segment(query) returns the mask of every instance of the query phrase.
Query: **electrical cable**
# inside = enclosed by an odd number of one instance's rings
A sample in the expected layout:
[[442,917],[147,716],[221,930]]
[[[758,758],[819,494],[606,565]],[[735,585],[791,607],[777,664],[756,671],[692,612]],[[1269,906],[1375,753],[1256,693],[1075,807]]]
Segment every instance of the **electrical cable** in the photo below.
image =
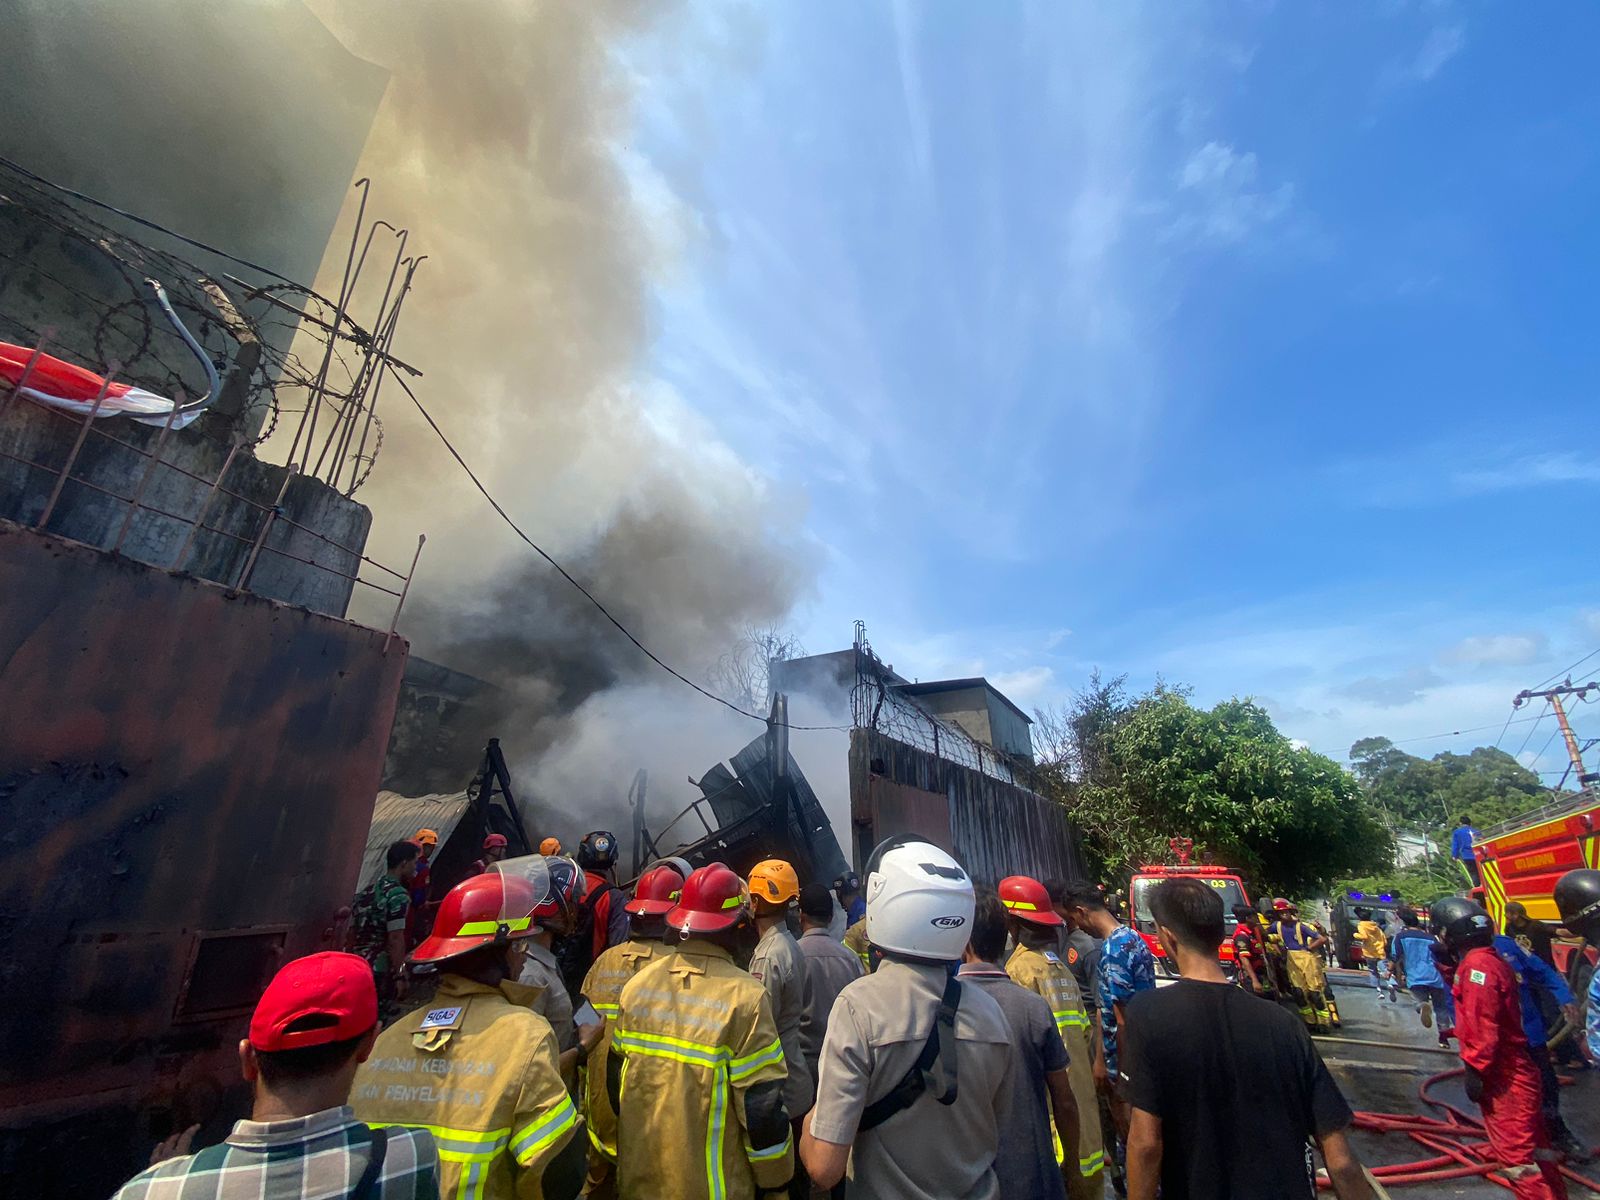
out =
[[[1483,731],[1495,727],[1490,725],[1453,730],[1432,735],[1426,735],[1402,739],[1392,740],[1390,744],[1395,746],[1426,740],[1432,740]],[[1501,728],[1501,738],[1511,723],[1522,723],[1538,720],[1538,717],[1526,717],[1514,720],[1515,709]]]
[[[451,442],[405,380],[385,364],[391,376],[404,391],[449,453],[496,513],[518,537],[538,554],[594,607],[630,642],[652,662],[692,690],[740,715],[766,724],[769,718],[742,708],[696,683],[656,655],[553,557],[529,537],[495,498]],[[849,732],[851,727],[840,725],[805,725],[785,724],[789,730]]]
[[1537,727],[1538,722],[1542,720],[1545,716],[1549,715],[1550,709],[1549,703],[1547,699],[1545,707],[1541,712],[1530,729],[1522,744],[1512,757],[1520,759],[1521,754],[1528,744]]
[[1539,690],[1558,678],[1569,676],[1571,672],[1579,666],[1600,654],[1600,647],[1581,658],[1563,670],[1559,671],[1536,685],[1530,691]]

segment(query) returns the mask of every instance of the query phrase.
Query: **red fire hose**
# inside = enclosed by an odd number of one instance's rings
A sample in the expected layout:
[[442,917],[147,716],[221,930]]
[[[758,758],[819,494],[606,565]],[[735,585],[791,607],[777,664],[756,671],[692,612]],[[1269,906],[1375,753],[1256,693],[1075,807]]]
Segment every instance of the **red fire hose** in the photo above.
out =
[[[1445,1113],[1443,1118],[1417,1114],[1355,1113],[1354,1127],[1378,1134],[1402,1133],[1434,1156],[1414,1161],[1371,1168],[1371,1174],[1387,1188],[1480,1176],[1508,1190],[1511,1184],[1493,1173],[1500,1168],[1489,1147],[1482,1121],[1448,1102],[1433,1097],[1429,1090],[1440,1082],[1464,1074],[1460,1067],[1428,1077],[1418,1088],[1419,1101]],[[1584,1176],[1564,1164],[1557,1167],[1567,1179],[1600,1194],[1600,1182]],[[1318,1188],[1331,1189],[1332,1183],[1326,1176],[1319,1176]]]

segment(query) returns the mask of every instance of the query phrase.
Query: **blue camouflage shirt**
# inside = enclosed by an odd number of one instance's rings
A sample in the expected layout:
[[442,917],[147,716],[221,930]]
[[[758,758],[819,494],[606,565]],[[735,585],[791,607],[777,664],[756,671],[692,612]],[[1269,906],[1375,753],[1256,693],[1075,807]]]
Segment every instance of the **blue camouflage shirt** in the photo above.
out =
[[1108,1073],[1115,1078],[1118,1072],[1118,1033],[1115,1004],[1126,1004],[1134,994],[1156,987],[1154,958],[1142,937],[1128,926],[1119,926],[1102,943],[1096,985],[1104,1056]]

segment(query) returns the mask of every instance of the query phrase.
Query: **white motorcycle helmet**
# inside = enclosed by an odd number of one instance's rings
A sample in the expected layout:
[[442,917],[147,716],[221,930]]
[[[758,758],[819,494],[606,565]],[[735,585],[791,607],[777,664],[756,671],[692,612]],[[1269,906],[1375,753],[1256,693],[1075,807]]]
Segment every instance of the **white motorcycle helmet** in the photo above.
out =
[[973,881],[957,861],[939,847],[910,835],[897,835],[880,844],[868,862],[865,889],[867,940],[880,951],[928,961],[946,963],[960,960],[968,941],[975,904]]

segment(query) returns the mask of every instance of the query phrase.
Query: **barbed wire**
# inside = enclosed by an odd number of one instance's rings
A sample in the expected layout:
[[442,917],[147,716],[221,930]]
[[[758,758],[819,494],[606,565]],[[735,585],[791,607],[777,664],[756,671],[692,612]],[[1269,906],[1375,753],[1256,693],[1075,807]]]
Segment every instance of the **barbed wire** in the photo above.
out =
[[[314,446],[304,445],[302,470],[352,496],[370,476],[384,437],[375,413],[370,415],[376,439],[360,447],[348,431],[368,421],[374,354],[391,363],[382,340],[333,301],[303,285],[36,175],[0,157],[0,339],[30,347],[45,343],[47,352],[104,374],[118,363],[117,379],[168,397],[203,393],[201,365],[169,324],[152,313],[145,277],[160,281],[178,315],[225,378],[240,367],[242,347],[254,342],[259,356],[246,378],[228,380],[239,396],[238,420],[250,446],[258,448],[277,432],[288,413],[311,425],[314,410],[326,414]],[[191,255],[191,248],[217,257],[209,267]],[[229,274],[223,268],[258,272],[253,281]],[[160,234],[184,253],[155,243]]]

